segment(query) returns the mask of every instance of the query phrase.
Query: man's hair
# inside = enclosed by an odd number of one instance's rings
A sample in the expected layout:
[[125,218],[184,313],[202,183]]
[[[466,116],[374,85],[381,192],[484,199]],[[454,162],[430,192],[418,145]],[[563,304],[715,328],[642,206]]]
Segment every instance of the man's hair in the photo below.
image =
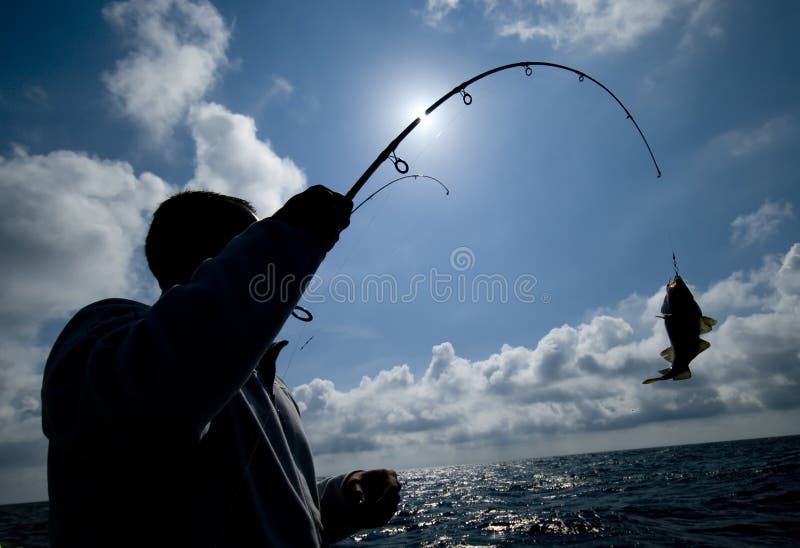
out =
[[255,208],[248,202],[239,198],[208,191],[190,191],[177,193],[161,203],[155,212],[146,238],[145,253],[149,267],[163,292],[177,284],[187,283],[199,265],[206,259],[216,256],[228,242],[254,222]]

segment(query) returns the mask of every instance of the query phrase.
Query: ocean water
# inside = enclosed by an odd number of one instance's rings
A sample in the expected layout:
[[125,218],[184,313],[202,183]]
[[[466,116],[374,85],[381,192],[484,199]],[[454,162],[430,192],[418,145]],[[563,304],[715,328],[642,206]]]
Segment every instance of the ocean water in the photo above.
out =
[[[668,546],[795,546],[800,545],[800,436],[552,457],[490,464],[411,469],[400,473],[404,495],[399,512],[387,526],[364,532],[342,542],[342,546]],[[0,506],[0,546],[46,547],[47,503]]]

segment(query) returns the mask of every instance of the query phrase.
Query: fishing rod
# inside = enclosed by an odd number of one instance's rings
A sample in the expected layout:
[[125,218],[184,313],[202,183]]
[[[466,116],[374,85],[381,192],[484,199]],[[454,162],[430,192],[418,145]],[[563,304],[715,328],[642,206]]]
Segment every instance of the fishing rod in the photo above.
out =
[[[657,172],[657,177],[661,178],[661,171],[650,146],[643,132],[631,113],[614,93],[604,84],[580,70],[564,65],[554,63],[537,61],[524,61],[495,67],[459,84],[440,98],[425,110],[424,114],[425,118],[453,96],[460,94],[465,105],[471,105],[473,96],[466,90],[468,86],[484,78],[496,73],[518,67],[523,68],[526,76],[532,76],[534,66],[544,66],[568,71],[577,75],[580,83],[587,79],[593,82],[607,92],[624,111],[638,132],[645,145]],[[397,172],[404,174],[408,172],[409,164],[396,155],[396,149],[400,144],[419,124],[424,116],[419,116],[406,127],[401,133],[397,135],[375,159],[347,193],[347,197],[353,200],[360,190],[383,162],[390,158]]]

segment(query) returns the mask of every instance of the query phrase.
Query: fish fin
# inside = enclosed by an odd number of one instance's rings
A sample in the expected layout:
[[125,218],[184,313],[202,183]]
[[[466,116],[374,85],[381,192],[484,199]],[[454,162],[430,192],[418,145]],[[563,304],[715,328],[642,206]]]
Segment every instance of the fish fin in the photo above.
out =
[[666,369],[659,370],[659,372],[661,375],[665,375],[671,371],[671,368],[664,368]]
[[669,295],[668,292],[663,301],[660,311],[663,314],[670,314],[671,312],[671,308],[669,300]]
[[709,342],[702,339],[699,339],[698,346],[698,354],[704,351],[710,347],[711,345]]
[[649,384],[653,383],[657,381],[663,380],[663,379],[659,377],[657,378],[653,378],[647,379],[641,384]]
[[671,363],[673,362],[674,358],[674,350],[672,346],[670,346],[662,351],[660,354],[665,360]]
[[688,379],[692,377],[692,373],[688,368],[687,370],[679,374],[674,377],[674,380],[679,381]]
[[700,334],[711,332],[713,326],[717,323],[715,319],[706,316],[702,316],[700,320]]

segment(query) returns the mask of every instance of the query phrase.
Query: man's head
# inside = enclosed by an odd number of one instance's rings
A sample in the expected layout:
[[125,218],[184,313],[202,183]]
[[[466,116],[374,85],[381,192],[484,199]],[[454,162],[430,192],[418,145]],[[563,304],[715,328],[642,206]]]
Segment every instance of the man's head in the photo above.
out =
[[216,256],[229,241],[257,220],[254,207],[245,200],[208,191],[183,191],[165,200],[156,210],[145,242],[145,252],[150,269],[164,292],[175,284],[187,283],[198,266],[206,259]]

